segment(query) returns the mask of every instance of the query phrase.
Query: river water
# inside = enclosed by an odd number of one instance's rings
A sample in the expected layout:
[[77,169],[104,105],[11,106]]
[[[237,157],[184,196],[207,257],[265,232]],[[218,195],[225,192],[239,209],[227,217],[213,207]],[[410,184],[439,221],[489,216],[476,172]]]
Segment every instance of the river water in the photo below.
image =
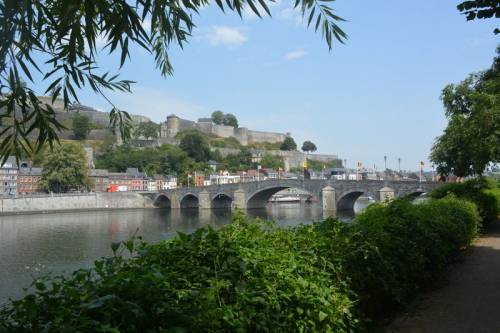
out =
[[[79,268],[90,267],[95,259],[113,254],[109,244],[127,239],[135,233],[142,236],[147,242],[155,242],[173,237],[177,231],[189,233],[204,225],[211,225],[217,228],[230,222],[231,210],[177,210],[145,209],[143,210],[118,210],[8,216],[0,216],[0,305],[10,297],[17,298],[24,294],[23,288],[28,287],[33,278],[49,273],[54,274],[64,274]],[[323,218],[323,212],[319,204],[270,204],[264,209],[248,210],[246,215],[274,220],[281,226],[291,226],[303,223],[309,223]],[[359,211],[366,206],[367,202],[358,200],[355,206],[355,211]],[[339,219],[350,220],[355,213],[339,214]]]

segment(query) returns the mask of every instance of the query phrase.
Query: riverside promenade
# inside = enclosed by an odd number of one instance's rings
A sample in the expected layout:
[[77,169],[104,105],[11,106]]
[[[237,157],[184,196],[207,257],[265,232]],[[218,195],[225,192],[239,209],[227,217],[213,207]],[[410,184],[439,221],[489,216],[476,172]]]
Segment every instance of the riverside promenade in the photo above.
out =
[[478,333],[493,333],[500,332],[500,271],[500,220],[495,225],[483,234],[475,243],[470,254],[466,254],[463,262],[457,263],[452,269],[449,282],[443,287],[424,296],[413,311],[396,319],[388,328],[386,332],[395,333],[467,333],[471,332]]

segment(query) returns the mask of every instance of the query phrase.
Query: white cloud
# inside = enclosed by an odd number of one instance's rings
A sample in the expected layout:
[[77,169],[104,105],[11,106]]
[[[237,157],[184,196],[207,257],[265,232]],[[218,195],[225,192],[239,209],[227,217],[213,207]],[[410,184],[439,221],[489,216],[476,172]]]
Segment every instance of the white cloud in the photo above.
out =
[[286,53],[284,57],[285,60],[293,60],[301,58],[307,55],[308,53],[306,50],[302,49],[296,49],[296,50]]
[[208,37],[209,42],[213,45],[240,45],[248,41],[248,37],[243,34],[240,29],[224,26],[214,26]]
[[283,9],[278,13],[277,18],[286,21],[291,21],[298,25],[302,25],[304,24],[304,20],[301,12],[299,8],[296,8],[291,6]]

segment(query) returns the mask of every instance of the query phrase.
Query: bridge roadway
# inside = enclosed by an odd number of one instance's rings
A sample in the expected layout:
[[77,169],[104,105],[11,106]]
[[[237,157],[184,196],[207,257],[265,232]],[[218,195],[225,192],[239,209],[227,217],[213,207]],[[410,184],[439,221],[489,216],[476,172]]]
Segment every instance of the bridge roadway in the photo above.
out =
[[283,189],[296,188],[304,190],[310,193],[312,197],[316,198],[322,203],[323,211],[352,210],[355,202],[361,195],[369,196],[378,201],[405,196],[416,196],[429,191],[441,185],[441,183],[433,182],[403,181],[388,181],[366,180],[358,181],[336,180],[323,180],[276,179],[261,181],[183,188],[144,193],[151,201],[155,207],[169,207],[173,209],[184,208],[200,208],[204,209],[217,208],[232,208],[247,209],[264,207],[272,195]]

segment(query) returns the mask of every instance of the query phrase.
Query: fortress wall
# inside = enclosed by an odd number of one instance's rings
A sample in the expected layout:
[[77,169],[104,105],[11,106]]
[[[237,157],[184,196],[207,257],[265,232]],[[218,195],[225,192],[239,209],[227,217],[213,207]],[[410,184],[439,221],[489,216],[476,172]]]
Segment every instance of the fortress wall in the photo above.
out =
[[265,132],[248,130],[248,143],[259,142],[268,142],[275,143],[282,142],[285,140],[286,136],[285,134],[269,132]]
[[205,133],[209,134],[213,133],[213,124],[211,123],[205,122],[201,122],[203,123],[197,123],[196,126],[197,129]]
[[243,127],[235,129],[235,134],[237,139],[241,144],[245,146],[248,145],[248,130],[249,129]]
[[212,131],[211,133],[215,135],[223,138],[236,137],[235,131],[234,127],[230,126],[221,125],[213,124]]
[[178,118],[178,131],[181,131],[193,128],[197,127],[196,126],[196,122],[188,120]]

